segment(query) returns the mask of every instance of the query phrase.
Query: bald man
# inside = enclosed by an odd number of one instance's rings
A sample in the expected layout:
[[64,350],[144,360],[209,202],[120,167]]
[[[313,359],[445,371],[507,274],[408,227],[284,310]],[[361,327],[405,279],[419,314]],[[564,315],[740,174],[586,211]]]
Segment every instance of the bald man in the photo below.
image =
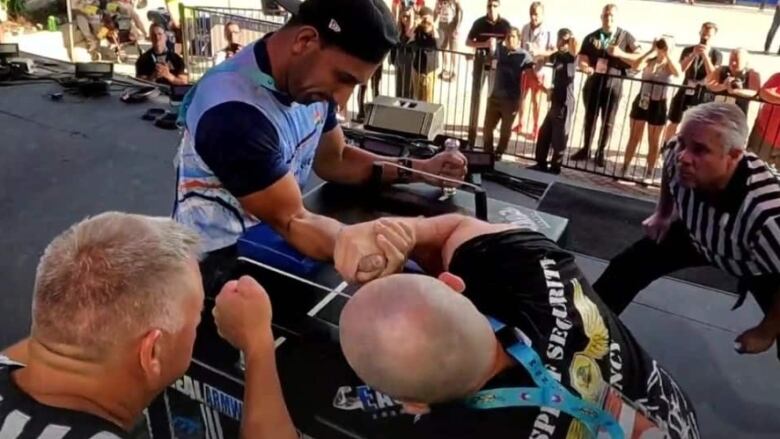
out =
[[[555,392],[568,392],[580,403],[597,410],[623,430],[626,438],[664,437],[660,431],[667,431],[670,438],[699,438],[696,416],[690,401],[673,378],[646,353],[616,316],[601,302],[569,254],[538,233],[502,225],[494,225],[454,214],[426,219],[391,219],[382,222],[403,222],[414,232],[397,241],[399,249],[410,235],[416,242],[411,255],[437,277],[398,274],[375,280],[363,286],[344,307],[340,320],[340,342],[348,363],[366,384],[400,401],[407,413],[425,415],[410,424],[408,437],[506,437],[507,431],[520,438],[591,438],[585,425],[560,409],[510,406],[490,409],[502,399],[496,397],[499,388],[536,386],[527,370],[533,370],[533,362],[524,365],[515,354],[521,340],[541,363],[535,371],[562,385]],[[396,242],[397,237],[388,226],[377,227],[383,241]],[[495,335],[487,315],[507,326]]]

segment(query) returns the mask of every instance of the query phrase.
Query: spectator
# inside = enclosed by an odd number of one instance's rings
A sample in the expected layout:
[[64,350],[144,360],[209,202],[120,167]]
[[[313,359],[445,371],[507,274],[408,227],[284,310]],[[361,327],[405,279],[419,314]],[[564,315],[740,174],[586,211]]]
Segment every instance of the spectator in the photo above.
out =
[[237,52],[243,48],[243,45],[239,41],[241,30],[238,24],[233,22],[228,22],[224,28],[224,35],[227,45],[216,54],[214,60],[215,65],[219,64],[225,60],[233,57]]
[[750,135],[747,149],[757,155],[768,164],[773,166],[776,169],[780,168],[780,73],[776,73],[770,77],[768,81],[763,85],[759,92],[759,97],[766,103],[762,104]]
[[461,6],[459,0],[437,0],[434,12],[434,19],[438,24],[438,32],[439,36],[438,47],[442,52],[443,67],[439,77],[446,81],[450,81],[455,78],[455,54],[451,54],[446,51],[458,51],[457,39],[459,34],[459,28],[462,22],[463,16],[463,11]]
[[438,55],[436,48],[437,33],[433,20],[433,11],[427,7],[420,8],[420,24],[416,27],[410,43],[414,50],[413,73],[413,86],[415,99],[432,103],[435,80],[435,76],[438,65]]
[[466,45],[475,49],[475,57],[474,61],[469,122],[468,142],[473,145],[476,138],[476,133],[479,122],[479,116],[482,88],[485,78],[488,78],[489,89],[492,89],[491,61],[488,57],[488,50],[491,46],[491,39],[495,41],[495,47],[505,38],[511,27],[510,23],[499,15],[500,0],[487,0],[487,14],[474,22],[467,36]]
[[99,48],[99,42],[94,33],[92,28],[98,28],[101,23],[100,2],[97,0],[76,0],[72,5],[73,14],[78,28],[84,38],[87,42],[87,48],[88,52],[93,53]]
[[[780,24],[780,3],[778,3],[776,7],[772,23],[768,32],[767,35],[764,48],[765,53],[769,53],[775,35]],[[778,50],[778,55],[780,55],[780,47]]]
[[618,9],[615,4],[607,4],[603,9],[601,17],[603,27],[586,36],[583,42],[579,57],[580,69],[588,75],[583,88],[583,98],[585,102],[584,141],[583,148],[570,157],[574,160],[588,160],[590,153],[590,149],[595,130],[596,120],[600,111],[602,120],[602,128],[599,135],[598,149],[595,158],[596,165],[600,167],[605,166],[604,150],[608,144],[622,92],[622,77],[627,76],[627,71],[639,57],[639,47],[633,35],[616,25],[615,20]]
[[395,67],[395,97],[413,99],[412,74],[412,67],[414,60],[414,52],[410,45],[410,41],[413,37],[415,28],[419,24],[413,7],[407,7],[402,13],[398,22],[399,38],[399,45],[392,49],[390,53],[390,61]]
[[712,46],[712,39],[718,31],[716,24],[711,22],[704,22],[701,27],[699,44],[683,49],[680,59],[681,68],[685,73],[685,80],[684,87],[679,88],[672,100],[668,118],[669,123],[665,131],[664,142],[672,138],[675,134],[684,112],[691,107],[711,100],[711,96],[700,88],[704,84],[706,77],[722,64],[722,54]]
[[646,125],[648,125],[648,153],[644,176],[645,183],[651,183],[660,149],[662,135],[667,117],[667,86],[649,83],[645,81],[651,81],[655,83],[669,83],[672,77],[679,77],[680,69],[671,54],[674,48],[674,42],[670,37],[664,36],[654,41],[652,48],[641,56],[636,63],[636,68],[642,70],[642,85],[633,103],[630,115],[631,121],[630,134],[623,161],[622,173],[626,174],[637,148],[640,143]]
[[169,219],[109,212],[82,221],[58,236],[49,244],[39,262],[34,287],[30,337],[0,354],[0,434],[3,438],[64,437],[70,439],[125,438],[152,400],[186,371],[191,361],[193,345],[204,298],[197,262],[198,236]]
[[405,11],[410,8],[417,14],[418,14],[421,8],[425,6],[425,0],[392,0],[392,15],[396,20],[400,20],[400,15]]
[[[522,28],[521,37],[521,47],[527,51],[534,57],[545,57],[554,52],[555,48],[551,32],[543,23],[544,8],[541,2],[536,1],[531,3],[529,11],[531,21]],[[522,101],[519,108],[518,123],[514,130],[518,133],[522,133],[524,118],[527,112],[529,96],[533,113],[533,129],[530,133],[533,140],[537,138],[539,113],[541,103],[541,97],[544,90],[544,80],[543,63],[538,63],[533,70],[526,70],[522,77]]]
[[[511,132],[511,127],[516,115],[521,97],[521,92],[519,80],[524,70],[532,68],[534,64],[533,59],[527,51],[520,49],[520,30],[513,27],[503,43],[495,48],[495,56],[497,60],[495,84],[488,99],[483,129],[483,146],[485,151],[494,155],[498,161],[507,148]],[[493,137],[493,132],[499,120],[501,121],[500,136],[497,148],[494,152]]]
[[5,2],[0,2],[0,43],[4,43],[4,39],[5,29],[4,24],[8,19],[7,12],[5,8]]
[[141,55],[136,62],[136,77],[146,80],[168,85],[183,85],[188,83],[188,76],[183,59],[177,54],[168,50],[167,45],[167,37],[163,27],[157,24],[151,24],[150,29],[152,47]]
[[[558,50],[549,56],[547,61],[553,64],[552,89],[547,91],[551,96],[551,103],[550,108],[541,127],[540,135],[536,147],[536,164],[530,168],[559,175],[564,151],[567,145],[575,109],[574,92],[574,80],[576,69],[576,58],[579,48],[576,40],[569,29],[564,28],[559,30],[557,44]],[[550,146],[553,151],[549,169],[547,160]]]
[[729,58],[729,65],[720,67],[712,72],[708,75],[706,84],[708,89],[715,93],[722,93],[714,97],[716,101],[736,103],[747,116],[750,99],[758,93],[761,83],[759,73],[749,67],[749,56],[747,50],[738,48],[731,51]]

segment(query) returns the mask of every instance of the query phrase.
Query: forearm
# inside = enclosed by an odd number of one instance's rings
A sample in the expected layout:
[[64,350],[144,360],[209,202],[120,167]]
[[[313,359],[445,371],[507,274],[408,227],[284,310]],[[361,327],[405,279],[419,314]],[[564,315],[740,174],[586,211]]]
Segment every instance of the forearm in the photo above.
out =
[[183,74],[181,75],[173,75],[169,78],[169,82],[173,85],[186,85],[188,82],[188,76]]
[[683,72],[687,71],[693,62],[694,58],[695,60],[695,55],[689,55],[687,56],[681,60],[681,64],[680,65]]
[[663,172],[662,175],[661,188],[659,198],[656,207],[656,211],[659,215],[664,216],[669,216],[673,213],[674,205],[672,196],[669,187],[669,178],[666,172]]
[[756,96],[757,92],[756,90],[748,89],[732,89],[734,90],[729,90],[729,94],[733,96],[742,98],[746,98],[748,99],[753,97]]
[[288,412],[284,399],[277,371],[275,357],[275,349],[273,336],[269,328],[256,343],[253,349],[245,353],[246,357],[246,368],[243,415],[241,422],[241,439],[253,438],[297,439],[298,435]]
[[[370,152],[347,144],[341,153],[341,157],[334,157],[327,163],[319,163],[315,170],[320,177],[327,181],[345,184],[363,184],[370,181],[373,171],[373,165],[377,162],[389,162],[398,163],[399,159],[377,155]],[[383,166],[382,183],[393,183],[399,180],[398,167],[387,165]],[[410,158],[413,169],[419,169],[421,161]],[[418,178],[414,173],[412,178],[415,182]]]
[[715,92],[722,92],[728,89],[728,86],[725,84],[714,82],[709,82],[708,84],[707,82],[707,87],[710,91]]
[[769,103],[774,104],[780,104],[780,89],[776,88],[762,88],[759,93],[760,98]]
[[333,259],[333,254],[337,235],[342,225],[339,221],[325,216],[312,213],[307,211],[302,212],[293,216],[282,230],[278,230],[283,236],[286,241],[290,243],[293,247],[305,255],[318,260],[329,261]]
[[704,59],[704,62],[705,70],[708,76],[712,71],[713,71],[717,68],[716,67],[712,62],[709,56],[707,55],[702,55]]
[[643,57],[649,54],[634,53],[630,53],[619,51],[612,56],[630,64],[634,64]]

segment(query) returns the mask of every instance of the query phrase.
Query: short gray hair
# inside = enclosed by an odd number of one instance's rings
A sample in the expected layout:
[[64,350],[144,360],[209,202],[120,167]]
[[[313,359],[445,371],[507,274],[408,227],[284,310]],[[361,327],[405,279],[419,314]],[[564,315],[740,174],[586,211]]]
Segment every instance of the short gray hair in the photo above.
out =
[[693,107],[687,110],[683,116],[680,127],[681,131],[688,124],[694,124],[708,127],[719,132],[721,141],[726,152],[735,149],[744,150],[747,142],[748,134],[748,129],[746,115],[738,106],[732,103],[720,102],[710,102]]
[[38,339],[79,347],[87,351],[104,350],[129,337],[135,337],[152,328],[173,332],[180,330],[184,323],[180,305],[188,261],[197,258],[198,236],[170,219],[115,212],[107,212],[77,223],[55,238],[46,248],[37,269],[32,310],[33,316],[32,335]]

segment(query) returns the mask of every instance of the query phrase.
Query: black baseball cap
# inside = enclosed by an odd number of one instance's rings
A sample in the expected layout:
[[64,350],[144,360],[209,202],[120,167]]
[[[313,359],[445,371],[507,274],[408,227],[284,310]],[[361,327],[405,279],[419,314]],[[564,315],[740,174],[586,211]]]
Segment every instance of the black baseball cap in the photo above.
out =
[[383,0],[277,0],[278,4],[293,15],[294,23],[315,27],[325,42],[335,45],[347,53],[367,62],[376,63],[382,61],[388,51],[399,43],[398,31],[391,12]]

